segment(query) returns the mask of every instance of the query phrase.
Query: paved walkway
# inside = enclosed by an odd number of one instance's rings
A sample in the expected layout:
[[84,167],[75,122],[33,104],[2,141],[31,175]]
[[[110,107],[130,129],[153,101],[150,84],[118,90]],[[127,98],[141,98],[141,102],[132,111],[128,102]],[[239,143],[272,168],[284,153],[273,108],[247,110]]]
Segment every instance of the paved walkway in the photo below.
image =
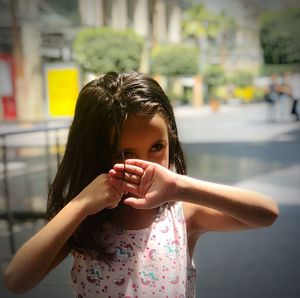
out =
[[180,122],[178,126],[187,156],[190,173],[197,178],[229,183],[246,188],[262,192],[270,196],[279,204],[280,216],[274,225],[268,228],[243,232],[227,233],[208,233],[198,240],[197,246],[194,257],[198,272],[197,281],[197,298],[295,298],[300,297],[300,262],[300,240],[299,236],[300,216],[300,123],[292,120],[281,122],[266,122],[266,110],[263,103],[246,106],[223,107],[219,113],[211,113],[209,109],[205,110],[185,108],[175,111]]
[[[300,204],[300,122],[293,121],[292,117],[289,121],[270,122],[266,121],[266,106],[262,103],[243,106],[222,106],[220,112],[216,113],[212,113],[208,107],[202,108],[182,107],[175,109],[175,113],[178,123],[178,128],[181,140],[188,148],[192,148],[193,144],[210,144],[215,144],[212,149],[212,153],[221,146],[225,150],[227,145],[245,150],[247,145],[252,144],[251,152],[244,152],[245,156],[249,156],[253,158],[250,162],[255,163],[257,159],[255,153],[259,147],[265,146],[265,156],[259,160],[260,164],[266,161],[275,164],[273,170],[260,175],[256,174],[254,178],[238,181],[238,186],[254,188],[260,191],[265,192],[276,199],[279,204]],[[235,156],[243,154],[236,149]],[[276,167],[276,162],[281,165]],[[279,147],[276,152],[275,147]],[[259,163],[255,165],[259,168]]]

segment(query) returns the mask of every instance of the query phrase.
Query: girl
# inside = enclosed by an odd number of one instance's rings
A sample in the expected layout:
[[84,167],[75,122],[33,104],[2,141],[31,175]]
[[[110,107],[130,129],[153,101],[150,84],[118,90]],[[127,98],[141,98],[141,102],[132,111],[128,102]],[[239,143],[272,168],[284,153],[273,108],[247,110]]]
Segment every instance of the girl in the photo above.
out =
[[156,81],[142,74],[134,73],[119,74],[112,72],[87,84],[79,94],[73,122],[71,126],[64,157],[49,193],[47,210],[49,222],[34,236],[19,249],[7,269],[5,279],[7,288],[16,293],[22,293],[34,287],[70,253],[75,257],[71,275],[71,282],[77,297],[195,297],[195,269],[192,262],[193,251],[199,235],[209,231],[233,231],[270,226],[278,216],[277,206],[271,199],[261,194],[228,186],[192,179],[187,176],[183,154],[178,138],[176,125],[172,108],[166,95]]

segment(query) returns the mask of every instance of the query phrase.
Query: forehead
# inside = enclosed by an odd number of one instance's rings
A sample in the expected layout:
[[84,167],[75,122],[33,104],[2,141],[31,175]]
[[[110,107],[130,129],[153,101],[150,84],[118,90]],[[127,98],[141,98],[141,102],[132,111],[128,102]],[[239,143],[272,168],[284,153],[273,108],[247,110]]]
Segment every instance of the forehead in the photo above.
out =
[[134,138],[136,142],[136,140],[142,138],[166,138],[168,135],[168,127],[164,117],[157,113],[152,116],[129,116],[126,120],[121,130],[121,136],[122,142],[126,141],[126,140],[130,141]]

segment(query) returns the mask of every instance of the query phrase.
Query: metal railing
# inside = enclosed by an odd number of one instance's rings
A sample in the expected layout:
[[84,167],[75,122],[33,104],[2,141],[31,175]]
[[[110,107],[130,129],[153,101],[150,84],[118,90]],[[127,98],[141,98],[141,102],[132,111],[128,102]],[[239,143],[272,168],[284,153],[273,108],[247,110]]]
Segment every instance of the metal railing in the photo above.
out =
[[[13,170],[9,169],[9,164],[16,160],[16,158],[9,158],[9,151],[13,149],[36,148],[42,149],[44,156],[40,162],[44,164],[44,169],[46,170],[47,188],[47,192],[48,192],[53,179],[52,174],[53,163],[55,163],[57,168],[60,162],[62,153],[62,147],[64,151],[66,136],[71,122],[66,122],[62,124],[54,124],[50,122],[44,122],[40,123],[36,123],[29,128],[23,128],[19,126],[15,126],[14,128],[8,127],[0,129],[0,137],[2,156],[2,165],[0,173],[2,177],[4,203],[0,212],[0,220],[6,220],[8,228],[9,244],[11,254],[16,253],[16,247],[14,231],[14,224],[17,222],[21,222],[29,220],[35,220],[41,218],[45,218],[45,211],[23,210],[14,210],[12,203],[12,196],[11,189],[9,185],[9,179],[10,175]],[[26,171],[22,173],[22,170],[20,175],[26,178],[26,175],[30,175]],[[18,153],[17,158],[20,157],[23,153]],[[26,199],[30,201],[30,194]],[[44,193],[45,199],[48,193]],[[63,131],[63,141],[61,134]]]

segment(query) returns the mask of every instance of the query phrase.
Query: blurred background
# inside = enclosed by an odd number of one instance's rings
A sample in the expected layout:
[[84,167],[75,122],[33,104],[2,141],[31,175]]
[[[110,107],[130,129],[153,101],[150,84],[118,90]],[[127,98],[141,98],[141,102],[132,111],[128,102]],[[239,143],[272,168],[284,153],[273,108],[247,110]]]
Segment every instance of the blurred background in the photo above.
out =
[[[228,297],[300,298],[300,243],[298,230],[300,222],[300,130],[298,105],[300,82],[300,0],[253,1],[235,0],[64,0],[0,0],[0,186],[0,254],[1,276],[15,250],[43,225],[48,190],[64,152],[64,148],[78,93],[85,83],[109,71],[121,72],[134,70],[150,74],[160,83],[168,95],[174,108],[180,135],[187,161],[189,175],[201,179],[244,187],[262,192],[273,197],[280,206],[281,215],[273,227],[241,233],[213,233],[205,235],[198,242],[194,257],[198,273],[197,282],[197,297],[211,298]],[[52,297],[56,295],[72,297],[68,276],[72,260],[68,259],[38,286],[23,297]],[[5,290],[1,277],[0,291],[1,297],[15,297]]]

